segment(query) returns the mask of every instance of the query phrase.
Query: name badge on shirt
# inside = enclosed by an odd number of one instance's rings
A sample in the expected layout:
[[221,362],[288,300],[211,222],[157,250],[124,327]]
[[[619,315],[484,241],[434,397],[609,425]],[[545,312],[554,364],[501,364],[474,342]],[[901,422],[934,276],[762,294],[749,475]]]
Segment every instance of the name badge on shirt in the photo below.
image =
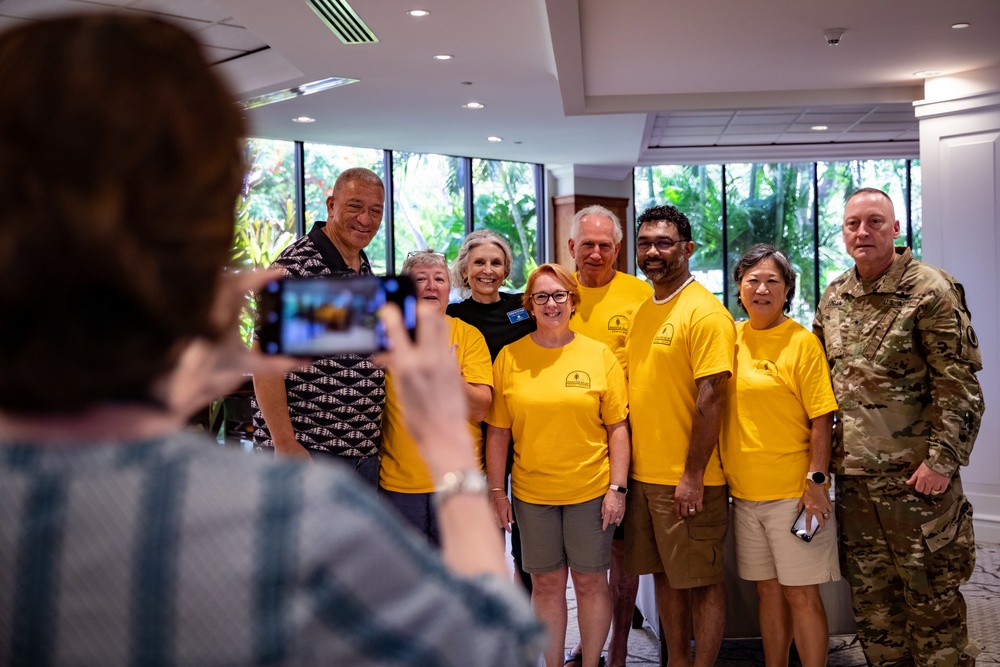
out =
[[530,318],[529,314],[523,307],[507,312],[507,316],[511,324],[513,324]]

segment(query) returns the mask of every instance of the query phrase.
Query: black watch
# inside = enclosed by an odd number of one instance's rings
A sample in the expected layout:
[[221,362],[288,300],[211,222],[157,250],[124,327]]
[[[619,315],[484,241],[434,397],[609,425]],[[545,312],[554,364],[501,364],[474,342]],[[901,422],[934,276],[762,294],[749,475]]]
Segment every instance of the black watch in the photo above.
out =
[[829,476],[827,473],[820,471],[811,471],[806,474],[806,479],[820,485],[826,485],[829,481]]
[[628,493],[628,487],[611,484],[608,489],[615,491],[624,495]]

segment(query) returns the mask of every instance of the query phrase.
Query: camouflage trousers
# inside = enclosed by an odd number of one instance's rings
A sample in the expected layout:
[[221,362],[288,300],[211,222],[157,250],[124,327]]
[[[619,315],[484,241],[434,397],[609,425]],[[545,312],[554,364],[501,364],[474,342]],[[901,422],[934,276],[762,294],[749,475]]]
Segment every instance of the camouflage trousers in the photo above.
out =
[[858,635],[870,665],[891,666],[943,667],[973,665],[981,647],[968,639],[965,601],[958,587],[970,578],[976,561],[971,506],[963,494],[960,478],[956,475],[947,491],[935,497],[916,494],[905,482],[908,476],[874,476],[838,475],[836,509],[841,541],[841,569],[852,588],[852,600]]

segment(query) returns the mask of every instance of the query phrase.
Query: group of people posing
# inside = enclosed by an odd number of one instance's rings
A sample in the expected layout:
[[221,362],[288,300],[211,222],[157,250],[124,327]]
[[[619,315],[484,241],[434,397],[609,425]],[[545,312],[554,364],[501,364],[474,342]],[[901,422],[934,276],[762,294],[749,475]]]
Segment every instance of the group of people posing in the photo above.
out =
[[[818,586],[846,575],[851,583],[859,637],[872,664],[971,665],[978,649],[968,638],[960,586],[970,575],[975,558],[970,509],[957,470],[967,463],[984,405],[975,374],[982,366],[961,284],[894,245],[900,227],[886,193],[863,187],[845,202],[844,243],[857,265],[829,285],[811,332],[788,317],[797,277],[787,257],[772,245],[756,244],[736,263],[733,278],[746,321],[736,323],[717,297],[693,279],[688,263],[696,247],[687,215],[672,206],[655,206],[638,215],[635,256],[649,283],[615,269],[623,235],[617,216],[599,205],[578,211],[571,224],[568,245],[577,272],[547,263],[530,273],[523,295],[501,291],[513,265],[510,247],[500,235],[483,229],[467,236],[452,267],[433,249],[411,252],[400,270],[414,279],[419,297],[447,318],[451,343],[465,381],[467,425],[482,459],[494,520],[511,538],[515,564],[548,635],[544,663],[596,666],[613,625],[608,663],[624,667],[638,575],[652,572],[670,665],[693,664],[714,665],[725,627],[724,542],[732,521],[740,577],[756,582],[761,632],[768,666],[786,665],[792,640],[804,666],[825,665],[829,627]],[[336,357],[282,376],[256,376],[259,445],[287,455],[333,457],[350,464],[433,545],[440,541],[434,502],[438,481],[426,470],[397,403],[391,371],[385,379],[385,410],[381,413],[381,370],[365,357]],[[327,203],[329,218],[287,249],[274,264],[295,275],[369,273],[364,249],[378,229],[385,192],[375,173],[356,168],[341,174]],[[576,589],[581,644],[565,656],[567,577]],[[468,298],[448,304],[453,285]],[[830,501],[832,474],[836,474],[836,503]]]
[[[497,667],[597,663],[613,619],[610,664],[624,666],[636,573],[652,573],[671,666],[696,665],[714,664],[724,627],[723,551],[732,494],[739,573],[757,582],[767,664],[785,664],[793,637],[804,665],[824,663],[827,625],[815,586],[845,573],[851,585],[859,635],[871,665],[972,665],[978,648],[968,637],[961,586],[975,563],[971,513],[959,476],[978,432],[984,402],[975,375],[982,363],[961,285],[893,244],[900,227],[885,193],[863,188],[847,200],[842,235],[855,265],[826,289],[811,333],[786,317],[796,273],[778,249],[756,245],[737,263],[734,279],[749,320],[736,325],[717,298],[692,278],[688,263],[696,247],[686,215],[669,205],[639,215],[635,257],[652,286],[614,269],[623,231],[607,209],[587,208],[575,216],[569,244],[577,272],[547,263],[531,273],[524,295],[501,292],[513,259],[504,239],[485,230],[468,235],[453,268],[431,250],[412,253],[403,267],[419,288],[417,339],[410,340],[394,305],[381,314],[392,346],[378,357],[342,356],[304,362],[246,349],[235,326],[247,291],[261,288],[277,271],[248,276],[229,273],[234,203],[244,180],[246,126],[231,95],[188,33],[158,18],[91,12],[39,20],[0,34],[0,402],[0,665],[416,665]],[[329,216],[280,255],[275,268],[294,275],[370,274],[364,250],[380,226],[385,194],[380,178],[366,169],[341,173],[327,202]],[[192,412],[241,383],[252,372],[258,404],[255,439],[278,460],[227,450],[185,428]],[[520,530],[518,566],[529,574],[534,609],[506,571],[501,529]],[[564,657],[567,576],[576,586],[581,647]],[[821,526],[808,544],[789,530],[799,514]],[[470,293],[462,303],[447,304],[452,283]],[[829,473],[835,474],[836,502],[828,498]]]

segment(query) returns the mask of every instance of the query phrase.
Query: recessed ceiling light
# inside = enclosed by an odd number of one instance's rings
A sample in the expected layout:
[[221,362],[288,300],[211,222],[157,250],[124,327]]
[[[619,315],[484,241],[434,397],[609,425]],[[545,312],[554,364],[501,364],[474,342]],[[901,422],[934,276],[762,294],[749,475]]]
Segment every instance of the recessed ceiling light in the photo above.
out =
[[912,73],[914,77],[923,78],[938,76],[944,72],[937,70],[923,70]]
[[473,101],[463,105],[463,108],[470,109],[480,109],[484,108],[484,104],[477,102]]
[[491,136],[487,137],[488,141],[496,143],[502,141],[502,138],[498,136]]
[[824,131],[828,129],[828,126],[824,125],[815,125],[810,127],[810,129],[814,131]]
[[295,123],[310,123],[315,122],[316,119],[311,117],[305,116],[300,116],[292,119]]
[[413,17],[424,17],[429,15],[430,13],[429,11],[421,9],[415,9],[407,11],[407,14]]
[[951,25],[951,28],[956,29],[962,29],[970,27],[971,24],[967,22],[958,22]]
[[439,54],[433,56],[433,59],[441,61],[451,60],[455,56],[453,56],[449,54]]

